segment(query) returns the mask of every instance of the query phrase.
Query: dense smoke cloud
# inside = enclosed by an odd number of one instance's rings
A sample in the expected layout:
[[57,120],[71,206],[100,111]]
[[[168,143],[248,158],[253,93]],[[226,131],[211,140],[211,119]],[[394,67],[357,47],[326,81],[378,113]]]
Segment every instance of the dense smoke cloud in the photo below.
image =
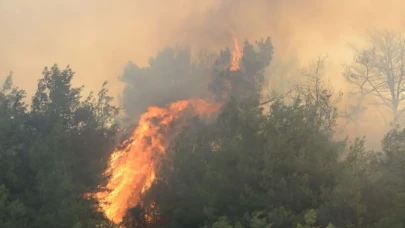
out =
[[332,1],[310,0],[303,1],[291,0],[222,0],[196,1],[178,0],[169,2],[158,0],[149,1],[127,0],[117,2],[88,0],[57,1],[45,0],[34,1],[18,0],[2,0],[0,4],[0,29],[2,34],[0,38],[0,74],[4,78],[11,69],[15,72],[16,82],[31,93],[35,88],[34,83],[38,79],[43,66],[56,62],[62,65],[71,64],[77,73],[76,84],[85,84],[91,89],[97,89],[105,78],[117,86],[117,77],[129,59],[141,65],[147,64],[148,58],[155,55],[157,51],[168,45],[181,44],[189,44],[193,47],[216,49],[230,43],[226,28],[231,27],[235,29],[239,37],[252,40],[271,35],[275,48],[276,56],[287,56],[297,55],[301,61],[311,59],[321,52],[328,52],[336,62],[347,58],[348,53],[341,49],[351,37],[363,34],[365,29],[379,27],[403,28],[405,14],[401,11],[405,9],[403,1],[395,0],[388,4],[382,0]]
[[330,1],[316,0],[211,0],[197,1],[177,0],[168,2],[160,0],[143,1],[137,0],[126,0],[115,2],[105,0],[67,1],[40,0],[36,1],[16,0],[1,0],[0,5],[0,77],[6,77],[9,71],[14,71],[16,84],[32,94],[43,67],[55,63],[63,66],[69,64],[76,72],[75,85],[85,84],[88,90],[98,90],[104,80],[108,80],[115,95],[121,92],[123,87],[118,78],[122,73],[127,61],[132,61],[141,66],[147,65],[150,57],[155,56],[158,51],[168,46],[181,45],[189,45],[193,50],[200,49],[217,50],[225,46],[230,46],[229,28],[233,29],[239,38],[253,40],[271,36],[274,46],[275,62],[288,61],[294,56],[299,66],[305,65],[319,54],[329,53],[329,65],[326,69],[327,76],[331,77],[335,87],[345,89],[341,75],[341,63],[351,60],[351,53],[346,44],[353,41],[361,42],[361,38],[367,29],[384,28],[403,30],[405,19],[405,3],[400,0],[393,0],[388,3],[382,0]]

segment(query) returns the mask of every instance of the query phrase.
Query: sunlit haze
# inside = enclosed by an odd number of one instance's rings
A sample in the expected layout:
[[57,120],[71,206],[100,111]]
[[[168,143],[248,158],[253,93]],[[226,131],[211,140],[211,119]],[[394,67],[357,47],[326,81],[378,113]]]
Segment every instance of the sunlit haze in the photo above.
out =
[[322,53],[329,56],[325,75],[331,79],[336,90],[348,88],[341,74],[341,64],[350,61],[352,57],[348,42],[361,43],[367,30],[378,28],[387,28],[402,31],[405,25],[405,2],[398,0],[387,1],[379,0],[331,0],[327,1],[319,0],[213,0],[195,1],[177,0],[168,2],[160,0],[143,1],[137,0],[125,0],[117,2],[103,0],[71,1],[40,0],[36,1],[18,0],[1,0],[0,5],[0,78],[5,78],[10,71],[14,72],[15,83],[32,95],[36,88],[36,83],[44,66],[49,66],[56,63],[63,67],[69,64],[76,73],[74,81],[75,85],[85,85],[86,91],[98,90],[104,80],[108,80],[110,90],[115,97],[122,91],[123,86],[118,79],[128,61],[132,61],[141,66],[147,65],[149,58],[155,56],[158,51],[168,46],[189,45],[194,50],[206,49],[217,50],[226,46],[230,46],[228,28],[232,28],[240,39],[254,40],[270,36],[274,45],[275,63],[286,62],[295,57],[299,66],[305,66]]

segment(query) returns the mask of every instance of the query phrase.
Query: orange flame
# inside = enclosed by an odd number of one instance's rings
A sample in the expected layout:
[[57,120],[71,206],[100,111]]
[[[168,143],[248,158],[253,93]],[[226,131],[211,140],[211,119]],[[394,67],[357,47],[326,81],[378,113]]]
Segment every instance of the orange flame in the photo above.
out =
[[232,53],[232,57],[230,66],[230,70],[232,71],[236,71],[240,69],[240,62],[243,56],[243,52],[242,48],[239,43],[237,37],[233,38],[234,47],[234,51]]
[[[208,103],[201,99],[191,99],[174,102],[170,104],[167,108],[157,107],[149,107],[147,111],[141,116],[137,127],[134,131],[131,137],[127,140],[117,149],[111,155],[108,168],[104,174],[110,176],[106,187],[107,191],[100,191],[92,195],[99,201],[101,207],[107,218],[116,223],[120,223],[126,212],[130,208],[136,206],[140,199],[139,195],[149,189],[155,179],[155,168],[158,156],[165,153],[166,148],[174,137],[178,134],[186,113],[187,107],[191,107],[190,112],[199,116],[209,115],[218,111],[223,103]],[[243,54],[237,39],[235,37],[234,42],[234,48],[230,70],[235,71],[240,69],[239,64]],[[231,90],[231,84],[228,80],[226,83],[226,94]]]
[[[193,99],[175,102],[171,104],[167,108],[155,107],[149,107],[146,113],[141,116],[138,126],[135,130],[130,138],[123,143],[123,148],[115,150],[111,156],[108,169],[105,175],[111,175],[106,187],[111,191],[98,192],[94,197],[101,202],[101,206],[107,217],[114,222],[120,223],[127,209],[135,206],[139,200],[139,193],[143,192],[149,188],[155,178],[154,170],[157,158],[159,154],[164,154],[167,146],[170,140],[167,136],[174,137],[176,133],[169,124],[175,121],[180,121],[184,118],[187,108],[191,106],[191,112],[200,116],[217,112],[221,105],[217,103],[213,104],[208,103],[200,99]],[[176,127],[182,126],[178,123]]]

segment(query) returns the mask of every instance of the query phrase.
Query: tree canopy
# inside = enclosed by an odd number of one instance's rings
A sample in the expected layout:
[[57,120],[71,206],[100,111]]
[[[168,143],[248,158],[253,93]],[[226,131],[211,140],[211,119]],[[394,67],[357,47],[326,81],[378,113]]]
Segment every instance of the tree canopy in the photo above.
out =
[[[140,203],[128,210],[121,224],[128,228],[156,227],[249,228],[369,228],[404,227],[405,223],[405,165],[405,130],[398,127],[387,133],[381,143],[383,150],[376,152],[367,150],[364,146],[365,138],[358,138],[352,142],[337,139],[334,129],[338,115],[339,98],[324,81],[323,58],[319,58],[314,67],[308,69],[304,75],[307,82],[290,93],[289,99],[274,99],[265,102],[268,106],[263,105],[261,93],[265,77],[264,72],[273,59],[273,46],[269,38],[252,43],[246,41],[243,46],[243,55],[240,70],[232,71],[227,68],[231,55],[230,49],[225,49],[211,59],[192,57],[190,50],[186,48],[164,50],[151,59],[148,67],[139,67],[132,63],[128,64],[121,79],[127,84],[121,101],[127,116],[134,118],[150,105],[162,106],[174,100],[201,97],[211,101],[224,99],[223,92],[229,89],[226,99],[216,118],[208,120],[192,116],[187,119],[183,129],[167,149],[165,156],[160,157],[156,170],[156,178],[149,188],[140,195]],[[36,228],[53,227],[70,228],[93,227],[115,227],[99,209],[100,205],[86,193],[95,191],[106,182],[108,176],[104,176],[109,157],[118,143],[119,127],[117,123],[119,108],[112,105],[112,97],[108,95],[107,83],[103,84],[97,94],[83,95],[82,87],[74,87],[71,82],[76,73],[69,67],[63,68],[55,65],[44,69],[30,106],[25,103],[26,95],[24,91],[14,86],[11,73],[0,89],[0,227],[14,228],[31,227]],[[389,75],[400,86],[400,66],[389,71],[382,65],[374,65],[373,69],[383,82]],[[354,80],[365,76],[353,72],[363,72],[369,66],[360,61],[347,69],[345,76]],[[381,58],[373,52],[372,59]],[[387,98],[402,99],[401,95]],[[378,91],[371,88],[366,94]]]
[[[401,157],[392,160],[392,156],[401,156],[402,133],[399,129],[389,132],[382,143],[384,149],[380,154],[364,149],[364,139],[358,139],[351,143],[335,139],[334,128],[338,116],[337,107],[339,96],[334,96],[333,89],[324,82],[323,62],[325,58],[320,57],[314,66],[306,71],[306,83],[298,88],[289,100],[275,100],[267,110],[260,106],[260,92],[263,81],[261,77],[262,71],[271,61],[272,51],[270,40],[266,40],[267,45],[255,47],[246,42],[244,47],[245,53],[250,53],[243,57],[241,69],[236,72],[214,67],[214,81],[210,88],[219,97],[226,80],[232,80],[232,90],[229,101],[222,107],[217,120],[208,123],[197,118],[190,119],[187,126],[178,137],[158,168],[157,178],[149,190],[142,194],[140,204],[128,211],[123,223],[128,227],[236,227],[269,227],[273,228],[306,227],[401,227],[403,223],[400,172]],[[216,62],[219,66],[229,58],[229,50],[224,50]],[[256,65],[256,74],[252,72],[247,63]],[[395,167],[392,162],[397,162]]]
[[118,109],[110,104],[112,98],[107,95],[107,89],[104,84],[97,98],[89,95],[86,100],[81,100],[81,88],[72,88],[71,81],[74,74],[71,68],[60,69],[56,64],[50,68],[45,68],[36,93],[32,100],[32,107],[28,110],[23,101],[25,95],[24,91],[13,87],[11,75],[8,77],[0,94],[0,136],[0,168],[0,227],[93,227],[99,224],[105,224],[109,223],[100,212],[96,211],[97,205],[94,200],[87,199],[83,194],[96,189],[98,185],[104,181],[102,174],[111,151],[115,145],[116,126],[114,122]]

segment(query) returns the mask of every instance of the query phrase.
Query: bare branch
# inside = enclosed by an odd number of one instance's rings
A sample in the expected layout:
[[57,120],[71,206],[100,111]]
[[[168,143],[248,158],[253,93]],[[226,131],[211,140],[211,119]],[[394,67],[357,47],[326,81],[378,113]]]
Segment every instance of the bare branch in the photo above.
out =
[[398,120],[399,111],[405,106],[401,101],[405,100],[405,39],[399,34],[385,30],[381,31],[372,31],[368,33],[369,48],[359,49],[352,45],[354,56],[352,64],[345,66],[344,76],[348,82],[356,87],[357,93],[363,96],[373,96],[379,99],[383,104],[391,109],[394,122]]
[[294,90],[289,90],[289,91],[285,93],[278,96],[271,97],[270,99],[259,104],[260,106],[263,105],[273,102],[278,101],[284,98],[292,92]]

